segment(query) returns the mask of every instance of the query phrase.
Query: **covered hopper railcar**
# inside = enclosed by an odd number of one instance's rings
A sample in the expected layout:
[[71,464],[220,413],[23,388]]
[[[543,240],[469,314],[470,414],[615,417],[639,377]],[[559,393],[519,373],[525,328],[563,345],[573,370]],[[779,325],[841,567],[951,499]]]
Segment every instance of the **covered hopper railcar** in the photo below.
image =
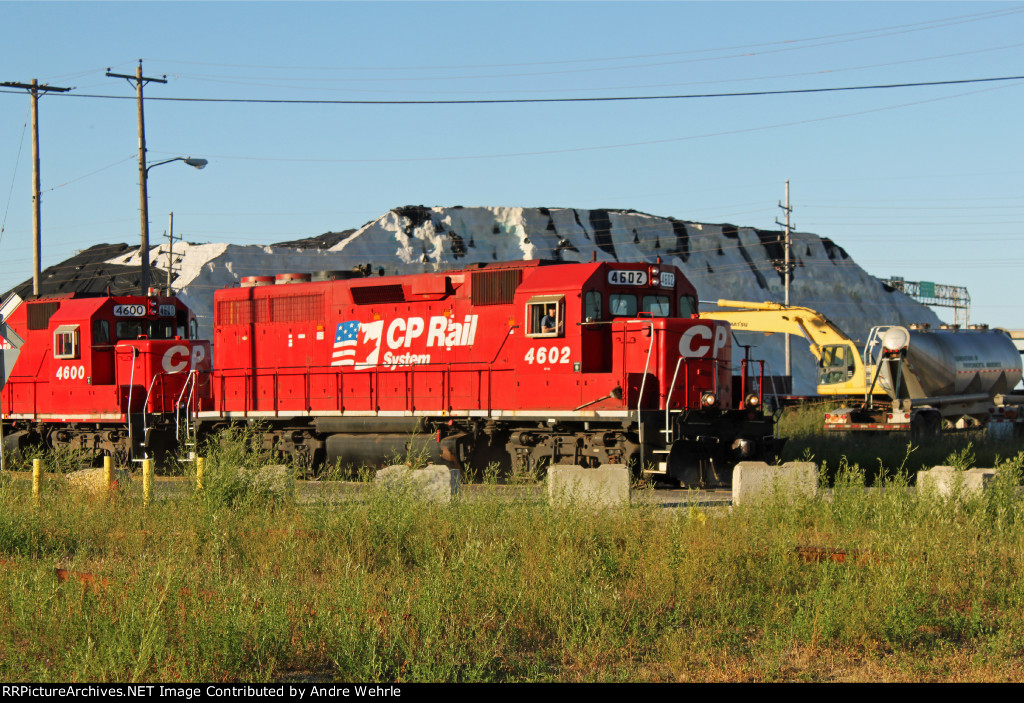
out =
[[622,462],[688,486],[728,484],[736,460],[771,458],[780,447],[771,417],[764,415],[754,365],[733,362],[729,324],[696,318],[696,290],[675,267],[642,263],[552,263],[534,261],[486,265],[458,271],[359,279],[310,281],[277,277],[290,285],[263,285],[267,280],[215,292],[215,371],[199,373],[209,379],[210,394],[199,399],[199,429],[212,430],[235,421],[259,422],[268,444],[314,467],[374,463],[415,450],[457,468],[483,468],[496,461],[505,471],[530,470],[558,462],[590,466]]

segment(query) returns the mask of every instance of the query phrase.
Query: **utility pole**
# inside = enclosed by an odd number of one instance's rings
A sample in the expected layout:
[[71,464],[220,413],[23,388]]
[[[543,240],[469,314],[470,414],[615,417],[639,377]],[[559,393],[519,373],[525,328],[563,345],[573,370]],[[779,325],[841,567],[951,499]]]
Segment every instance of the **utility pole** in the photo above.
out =
[[140,254],[141,262],[140,285],[142,295],[148,295],[149,281],[149,235],[147,179],[143,87],[149,82],[167,83],[166,74],[162,78],[144,77],[142,71],[142,62],[141,58],[135,75],[115,74],[108,69],[105,76],[125,79],[136,85],[138,124],[138,143],[141,237]]
[[[780,222],[776,218],[776,224],[784,225],[784,261],[783,265],[784,287],[784,302],[786,306],[790,306],[790,288],[792,267],[790,254],[791,228],[790,216],[792,212],[790,201],[790,182],[787,178],[785,182],[785,206],[780,201],[779,206],[785,213],[785,223]],[[791,343],[790,334],[785,334],[785,374],[792,379],[791,350]]]
[[168,238],[169,242],[168,253],[167,276],[167,291],[166,293],[168,296],[173,295],[172,286],[173,254],[173,243],[174,239],[173,222],[173,211],[169,215],[169,223]]
[[33,171],[33,295],[38,296],[40,292],[41,258],[41,203],[40,180],[39,136],[38,115],[38,102],[39,92],[68,92],[71,88],[61,88],[44,85],[40,86],[37,79],[33,79],[29,84],[10,82],[2,82],[0,86],[29,90],[31,99]]

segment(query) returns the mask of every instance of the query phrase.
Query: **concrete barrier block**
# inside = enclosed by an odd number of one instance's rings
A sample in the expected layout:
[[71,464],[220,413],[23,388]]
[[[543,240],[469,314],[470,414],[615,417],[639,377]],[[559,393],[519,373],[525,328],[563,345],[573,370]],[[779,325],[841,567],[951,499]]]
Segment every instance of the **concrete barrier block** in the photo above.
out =
[[630,473],[628,468],[621,464],[606,464],[594,469],[585,469],[578,465],[555,465],[548,468],[548,491],[550,501],[554,504],[583,504],[595,507],[614,507],[630,504]]
[[375,485],[386,490],[411,490],[424,499],[444,503],[451,502],[453,498],[459,494],[461,487],[461,472],[443,465],[429,465],[423,469],[413,470],[405,465],[393,465],[378,471],[375,476]]
[[[67,485],[73,489],[88,493],[102,493],[107,491],[109,487],[104,485],[104,468],[99,468],[74,471],[66,475]],[[125,488],[131,483],[131,476],[129,472],[123,469],[114,469],[112,473],[112,482],[115,488]]]
[[265,490],[276,496],[290,499],[294,499],[295,480],[293,468],[279,463],[278,465],[270,465],[254,470],[252,474],[252,480],[258,489]]
[[818,472],[816,464],[812,462],[788,462],[780,466],[770,466],[764,462],[745,461],[739,463],[734,467],[732,480],[733,506],[772,498],[780,494],[786,495],[790,500],[800,497],[814,498],[818,492]]
[[979,468],[963,470],[950,466],[936,466],[929,470],[917,472],[917,488],[922,491],[931,491],[938,495],[945,497],[952,495],[958,490],[963,494],[971,495],[983,492],[988,485],[997,475],[998,470],[993,468]]

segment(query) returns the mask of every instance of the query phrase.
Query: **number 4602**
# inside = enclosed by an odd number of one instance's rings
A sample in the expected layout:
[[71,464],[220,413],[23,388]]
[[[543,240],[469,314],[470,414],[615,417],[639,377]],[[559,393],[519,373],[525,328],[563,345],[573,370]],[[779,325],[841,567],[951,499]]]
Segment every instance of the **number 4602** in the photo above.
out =
[[570,348],[566,346],[560,348],[556,346],[549,347],[544,347],[532,348],[528,350],[524,359],[526,363],[549,364],[564,363],[568,363],[570,358]]

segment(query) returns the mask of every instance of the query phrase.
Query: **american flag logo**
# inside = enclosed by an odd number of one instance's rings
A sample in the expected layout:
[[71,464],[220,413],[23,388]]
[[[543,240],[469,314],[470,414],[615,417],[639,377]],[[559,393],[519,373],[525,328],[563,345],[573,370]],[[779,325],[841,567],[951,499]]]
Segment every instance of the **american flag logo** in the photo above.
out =
[[[364,323],[355,320],[343,322],[337,325],[331,362],[333,366],[343,366],[359,364],[375,364],[377,360],[383,321]],[[359,340],[362,332],[362,341]]]

